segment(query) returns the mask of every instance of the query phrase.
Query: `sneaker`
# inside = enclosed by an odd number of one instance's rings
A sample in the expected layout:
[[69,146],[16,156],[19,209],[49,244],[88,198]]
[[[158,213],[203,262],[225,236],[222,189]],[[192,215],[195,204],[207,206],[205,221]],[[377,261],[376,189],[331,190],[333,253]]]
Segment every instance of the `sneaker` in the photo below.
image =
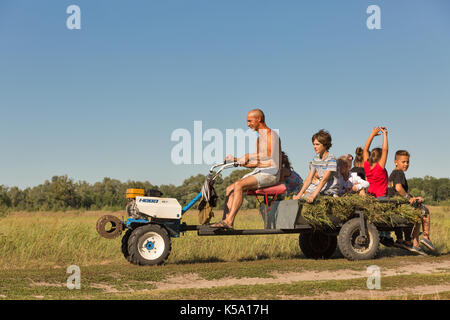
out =
[[423,237],[420,241],[420,243],[424,245],[429,249],[433,251],[435,250],[435,248],[431,241],[424,238]]
[[412,252],[416,253],[423,256],[428,256],[420,247],[412,246],[409,250]]

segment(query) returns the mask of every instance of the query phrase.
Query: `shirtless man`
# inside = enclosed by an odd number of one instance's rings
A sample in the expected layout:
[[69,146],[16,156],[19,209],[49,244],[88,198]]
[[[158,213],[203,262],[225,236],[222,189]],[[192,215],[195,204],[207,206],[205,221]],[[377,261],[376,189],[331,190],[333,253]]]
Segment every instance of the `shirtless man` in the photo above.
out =
[[247,115],[247,124],[249,128],[258,132],[258,136],[256,146],[256,152],[247,154],[238,159],[231,155],[227,155],[225,161],[235,161],[240,166],[248,168],[255,168],[255,170],[244,176],[239,180],[227,187],[226,194],[223,221],[211,225],[211,227],[218,227],[232,230],[235,217],[242,204],[243,200],[244,192],[274,185],[278,183],[280,179],[281,163],[281,142],[278,134],[266,126],[264,113],[259,109],[253,109]]

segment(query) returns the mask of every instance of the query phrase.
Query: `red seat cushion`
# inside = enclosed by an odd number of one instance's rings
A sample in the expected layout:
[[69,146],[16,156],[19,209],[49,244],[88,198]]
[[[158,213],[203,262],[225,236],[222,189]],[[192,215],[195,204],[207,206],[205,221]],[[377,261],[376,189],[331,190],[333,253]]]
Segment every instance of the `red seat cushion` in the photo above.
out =
[[286,187],[284,183],[268,187],[255,190],[251,190],[247,191],[247,195],[275,195],[280,194],[286,192]]

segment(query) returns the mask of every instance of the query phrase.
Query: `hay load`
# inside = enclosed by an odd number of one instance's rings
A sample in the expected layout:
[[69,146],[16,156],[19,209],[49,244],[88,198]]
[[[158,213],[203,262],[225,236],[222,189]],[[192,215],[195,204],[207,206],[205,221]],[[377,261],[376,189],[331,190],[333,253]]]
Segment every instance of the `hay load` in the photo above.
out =
[[421,210],[410,205],[408,201],[401,197],[392,197],[386,202],[380,201],[370,196],[362,196],[355,194],[347,194],[340,197],[335,197],[319,196],[312,204],[302,201],[301,215],[309,224],[315,228],[331,227],[334,228],[337,224],[346,222],[354,213],[356,209],[364,212],[370,222],[383,224],[392,227],[405,222],[412,223],[421,221]]

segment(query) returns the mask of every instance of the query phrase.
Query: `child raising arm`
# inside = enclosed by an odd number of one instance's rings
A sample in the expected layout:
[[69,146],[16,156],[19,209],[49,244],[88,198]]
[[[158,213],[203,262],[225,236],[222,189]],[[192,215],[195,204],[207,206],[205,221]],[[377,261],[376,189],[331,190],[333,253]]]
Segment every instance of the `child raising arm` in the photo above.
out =
[[[388,146],[387,131],[386,127],[374,127],[372,130],[367,140],[363,150],[363,155],[364,167],[366,178],[370,185],[369,186],[368,193],[378,198],[386,196],[387,192],[387,188],[388,176],[385,168],[388,152]],[[370,146],[374,137],[380,135],[380,130],[383,135],[383,141],[382,148],[375,148],[369,153]]]

